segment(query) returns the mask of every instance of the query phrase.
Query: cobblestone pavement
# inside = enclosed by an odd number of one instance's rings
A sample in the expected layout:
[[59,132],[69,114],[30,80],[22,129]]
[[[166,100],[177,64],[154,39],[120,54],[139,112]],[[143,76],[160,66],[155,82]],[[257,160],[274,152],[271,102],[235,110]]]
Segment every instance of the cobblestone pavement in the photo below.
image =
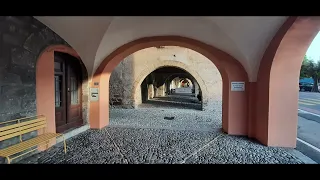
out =
[[17,163],[26,164],[44,163],[53,164],[101,164],[106,163],[110,164],[115,163],[134,164],[147,163],[176,163],[180,164],[187,163],[249,163],[288,163],[301,164],[302,162],[282,148],[270,148],[251,141],[245,138],[229,136],[223,134],[219,131],[213,132],[182,130],[127,128],[123,128],[109,127],[102,130],[89,130],[74,137],[67,140],[68,148],[67,154],[64,154],[62,144],[60,143],[46,151],[32,156]]
[[[68,151],[65,155],[63,151],[62,143],[52,147],[48,150],[26,158],[18,162],[24,164],[44,163],[55,164],[102,164],[106,163],[110,164],[115,163],[133,164],[144,163],[148,164],[161,163],[176,163],[181,164],[185,163],[189,164],[198,163],[246,163],[250,164],[261,163],[301,164],[303,162],[291,153],[288,149],[267,147],[260,144],[245,137],[229,136],[221,132],[221,112],[205,111],[182,109],[153,108],[146,107],[137,109],[110,109],[110,126],[100,130],[88,130],[78,135],[67,140]],[[175,117],[171,120],[167,120],[163,117]]]
[[138,106],[141,108],[155,108],[153,107],[160,108],[158,107],[167,109],[171,108],[178,109],[192,109],[201,110],[202,108],[201,102],[193,95],[187,94],[178,95],[180,94],[176,94],[174,95],[169,95],[165,97],[156,97]]
[[[204,111],[185,109],[173,109],[151,108],[140,108],[138,109],[114,109],[110,110],[110,126],[115,127],[133,127],[150,128],[173,129],[198,130],[210,130],[222,127],[221,114],[210,111]],[[174,117],[174,119],[170,120],[165,119],[165,117]]]
[[[192,109],[194,104],[200,104],[198,103],[189,103],[195,101],[196,97],[186,96],[172,95],[168,97],[157,98],[153,99],[153,103],[149,103],[151,102],[141,104],[138,109],[124,109],[116,108],[110,110],[110,127],[129,127],[152,128],[168,129],[191,130],[209,131],[222,127],[222,111],[212,111],[214,110],[203,111]],[[217,102],[216,105],[222,107],[222,102]],[[168,121],[165,117],[173,117],[173,119]],[[180,108],[179,104],[184,104],[184,108]],[[167,104],[163,104],[163,101],[168,101]]]

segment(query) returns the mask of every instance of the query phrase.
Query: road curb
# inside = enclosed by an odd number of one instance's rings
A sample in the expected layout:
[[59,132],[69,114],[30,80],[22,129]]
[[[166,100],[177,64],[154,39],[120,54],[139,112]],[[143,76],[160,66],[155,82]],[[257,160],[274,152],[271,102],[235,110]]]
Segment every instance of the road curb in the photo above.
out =
[[299,151],[295,149],[288,149],[288,152],[291,154],[296,157],[304,163],[307,164],[319,164],[317,163],[310,158]]

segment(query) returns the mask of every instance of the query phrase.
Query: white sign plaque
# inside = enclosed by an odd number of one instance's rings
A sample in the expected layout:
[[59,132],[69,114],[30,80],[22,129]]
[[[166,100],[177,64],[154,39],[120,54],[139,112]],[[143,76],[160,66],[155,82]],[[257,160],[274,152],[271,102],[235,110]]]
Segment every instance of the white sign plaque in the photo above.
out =
[[245,91],[245,82],[231,82],[231,91]]
[[98,101],[99,99],[99,88],[91,88],[90,91],[90,100],[93,101]]

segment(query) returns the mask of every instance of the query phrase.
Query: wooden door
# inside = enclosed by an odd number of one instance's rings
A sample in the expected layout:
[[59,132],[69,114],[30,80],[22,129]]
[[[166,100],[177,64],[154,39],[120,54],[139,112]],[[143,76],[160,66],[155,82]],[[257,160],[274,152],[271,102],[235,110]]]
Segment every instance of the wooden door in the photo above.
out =
[[59,58],[55,58],[54,66],[55,72],[55,77],[54,75],[55,81],[55,116],[56,128],[57,128],[65,124],[66,124],[67,120],[66,113],[66,90],[65,73],[66,75],[65,68],[66,70],[65,65],[63,60]]
[[76,61],[67,61],[66,63],[68,68],[67,73],[68,71],[67,80],[67,120],[68,128],[76,127],[80,125],[82,125],[82,108],[81,97],[82,91],[81,84],[81,71],[79,63],[77,62],[78,60]]
[[60,53],[55,54],[55,107],[56,105],[55,111],[56,119],[55,117],[56,125],[56,131],[59,133],[65,132],[65,131],[79,126],[83,124],[82,116],[81,93],[82,95],[81,83],[82,85],[81,69],[80,65],[77,59],[69,55]]

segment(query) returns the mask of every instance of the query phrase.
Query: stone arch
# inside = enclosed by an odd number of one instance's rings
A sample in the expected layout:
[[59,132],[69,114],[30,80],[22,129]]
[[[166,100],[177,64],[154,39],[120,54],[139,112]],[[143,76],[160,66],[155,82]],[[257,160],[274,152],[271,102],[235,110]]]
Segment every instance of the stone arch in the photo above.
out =
[[123,45],[115,50],[104,59],[94,73],[91,88],[99,88],[100,95],[99,96],[99,100],[95,101],[91,101],[90,108],[90,124],[91,128],[97,128],[99,129],[108,125],[109,123],[109,81],[111,73],[117,65],[129,55],[139,50],[151,47],[168,46],[178,46],[191,49],[203,55],[213,62],[220,72],[223,82],[223,92],[222,127],[225,132],[235,135],[247,135],[248,126],[247,117],[248,119],[247,106],[247,91],[231,91],[230,87],[232,81],[239,81],[247,83],[248,81],[248,77],[247,73],[239,61],[234,58],[230,55],[212,46],[190,38],[178,36],[156,36],[152,37],[146,37],[138,39]]
[[192,83],[193,86],[194,82],[195,81],[197,80],[193,77],[186,74],[180,73],[175,73],[173,74],[172,74],[166,77],[164,81],[165,83],[166,81],[170,82],[174,79],[178,77],[178,76],[182,76],[183,77],[179,80],[181,81],[185,79]]
[[187,72],[193,77],[194,77],[196,81],[197,81],[202,92],[204,97],[205,97],[204,100],[207,100],[208,94],[207,87],[204,82],[204,81],[197,72],[191,69],[185,64],[181,62],[177,61],[167,60],[162,60],[155,63],[153,63],[153,66],[149,66],[142,71],[136,79],[133,85],[132,90],[132,98],[135,99],[138,92],[137,92],[141,84],[146,77],[151,73],[157,69],[164,67],[173,67],[181,69]]
[[55,120],[54,89],[54,52],[56,51],[66,53],[79,59],[80,64],[82,68],[83,81],[82,84],[82,116],[84,123],[88,123],[89,119],[88,108],[89,110],[88,91],[88,74],[86,68],[82,62],[79,56],[75,50],[68,46],[64,45],[50,45],[41,52],[38,57],[36,68],[36,93],[37,111],[37,115],[45,115],[47,119],[47,132],[56,132]]
[[252,134],[260,141],[264,144],[269,146],[296,147],[297,127],[297,123],[298,119],[297,115],[298,107],[298,88],[299,74],[304,55],[313,40],[320,29],[320,17],[289,17],[276,34],[270,43],[260,63],[256,87],[256,99],[255,103],[249,106],[257,108],[252,110],[251,119],[253,119],[251,125],[253,130]]

